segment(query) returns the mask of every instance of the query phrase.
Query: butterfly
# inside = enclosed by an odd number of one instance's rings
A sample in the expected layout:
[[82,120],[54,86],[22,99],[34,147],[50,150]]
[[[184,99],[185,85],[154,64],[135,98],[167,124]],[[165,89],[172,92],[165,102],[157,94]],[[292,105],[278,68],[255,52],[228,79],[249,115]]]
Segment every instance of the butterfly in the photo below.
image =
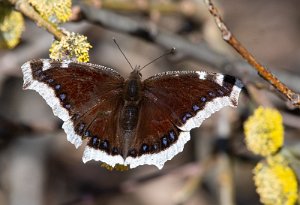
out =
[[234,77],[217,73],[211,73],[203,71],[170,71],[158,74],[143,80],[139,67],[134,68],[127,78],[122,77],[116,70],[99,65],[75,62],[70,60],[58,61],[47,59],[27,61],[21,68],[24,76],[24,89],[31,89],[38,92],[52,109],[54,114],[64,121],[63,128],[67,135],[67,140],[74,144],[77,149],[86,139],[87,143],[82,158],[84,163],[90,160],[102,161],[113,167],[117,165],[124,165],[133,168],[143,164],[154,165],[161,169],[167,161],[183,150],[184,146],[190,139],[190,130],[200,126],[203,121],[217,111],[226,106],[237,107],[239,94],[242,88],[242,82]]

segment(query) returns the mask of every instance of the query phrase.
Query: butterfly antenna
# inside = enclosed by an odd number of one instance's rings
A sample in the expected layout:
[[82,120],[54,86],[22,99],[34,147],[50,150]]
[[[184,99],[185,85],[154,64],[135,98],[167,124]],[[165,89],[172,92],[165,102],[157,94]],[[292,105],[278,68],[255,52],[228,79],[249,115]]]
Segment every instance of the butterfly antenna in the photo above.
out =
[[174,54],[176,49],[174,48],[171,49],[165,53],[158,57],[154,59],[145,65],[141,68],[138,70],[140,71],[149,65],[161,58],[168,55],[173,54]]
[[134,69],[130,62],[124,53],[121,49],[117,42],[115,38],[113,38],[114,43],[115,43],[119,50],[122,54],[132,69],[133,71]]

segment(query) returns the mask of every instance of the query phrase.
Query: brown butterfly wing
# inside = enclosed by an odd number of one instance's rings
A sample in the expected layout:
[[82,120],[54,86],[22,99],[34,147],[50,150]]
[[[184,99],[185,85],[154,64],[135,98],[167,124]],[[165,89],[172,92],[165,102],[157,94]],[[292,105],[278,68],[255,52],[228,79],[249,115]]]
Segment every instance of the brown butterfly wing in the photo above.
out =
[[[124,80],[116,71],[105,67],[86,63],[78,63],[65,61],[61,62],[45,59],[30,61],[21,66],[24,76],[24,88],[36,90],[46,101],[53,110],[54,114],[64,121],[63,127],[67,135],[68,140],[73,143],[77,147],[81,145],[83,138],[89,138],[88,146],[93,148],[96,152],[100,152],[103,158],[112,152],[112,148],[114,148],[114,154],[118,154],[117,150],[120,146],[119,140],[116,136],[117,124],[119,110],[122,105],[122,92]],[[88,158],[83,158],[84,161],[91,160]]]
[[161,168],[165,162],[173,157],[183,149],[184,145],[190,138],[189,131],[194,128],[200,126],[203,121],[215,112],[226,106],[237,106],[238,96],[242,86],[241,82],[235,78],[231,76],[213,73],[188,71],[184,72],[168,72],[156,75],[144,81],[144,92],[143,99],[141,106],[140,120],[137,128],[135,140],[132,148],[138,151],[135,157],[132,157],[126,161],[130,163],[131,168],[144,164],[153,164]]

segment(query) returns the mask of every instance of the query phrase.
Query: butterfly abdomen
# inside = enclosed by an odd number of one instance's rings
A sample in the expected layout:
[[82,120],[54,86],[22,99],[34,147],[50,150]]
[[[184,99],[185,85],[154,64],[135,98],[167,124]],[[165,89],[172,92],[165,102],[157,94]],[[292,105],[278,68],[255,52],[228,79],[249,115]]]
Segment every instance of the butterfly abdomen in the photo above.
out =
[[130,103],[126,105],[125,105],[121,113],[121,128],[125,131],[131,131],[135,129],[137,125],[138,120],[138,116],[139,112],[138,106],[131,103]]

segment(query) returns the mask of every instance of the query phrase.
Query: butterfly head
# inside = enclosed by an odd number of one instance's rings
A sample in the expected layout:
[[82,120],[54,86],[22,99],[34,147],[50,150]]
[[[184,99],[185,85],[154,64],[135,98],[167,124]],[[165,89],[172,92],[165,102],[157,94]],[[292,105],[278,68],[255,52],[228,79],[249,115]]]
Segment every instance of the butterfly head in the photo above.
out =
[[130,66],[132,70],[131,74],[130,75],[129,79],[139,79],[139,81],[142,77],[141,70],[142,70],[149,65],[161,58],[167,55],[174,54],[175,54],[175,48],[170,49],[169,51],[165,53],[154,59],[142,67],[139,65],[140,66],[135,66],[135,68],[134,69],[132,65],[118,44],[115,38],[113,38],[114,43],[115,43],[119,50],[122,54]]
[[140,71],[141,71],[141,66],[137,65],[136,65],[134,69],[132,71],[130,75],[130,78],[135,79],[141,79],[142,77],[142,75]]

